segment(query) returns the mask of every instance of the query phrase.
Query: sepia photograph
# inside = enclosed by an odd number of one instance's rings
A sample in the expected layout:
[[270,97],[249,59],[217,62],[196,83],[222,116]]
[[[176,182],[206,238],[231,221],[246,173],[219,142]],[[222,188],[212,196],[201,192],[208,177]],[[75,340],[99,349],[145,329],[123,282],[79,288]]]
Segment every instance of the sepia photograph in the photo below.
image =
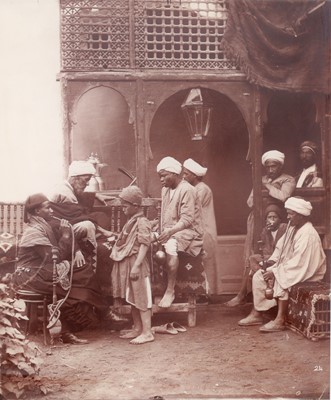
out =
[[331,0],[0,0],[0,120],[2,188],[0,194],[0,400],[212,400],[223,399],[330,400],[331,203]]

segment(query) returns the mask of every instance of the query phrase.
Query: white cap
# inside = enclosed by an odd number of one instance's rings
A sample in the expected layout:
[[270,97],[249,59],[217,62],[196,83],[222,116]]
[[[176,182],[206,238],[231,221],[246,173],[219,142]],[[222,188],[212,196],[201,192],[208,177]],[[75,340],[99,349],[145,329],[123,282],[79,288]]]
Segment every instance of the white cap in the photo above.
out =
[[262,164],[265,165],[266,161],[270,160],[274,160],[279,162],[284,165],[285,157],[284,153],[281,152],[276,150],[272,150],[267,152],[262,155]]
[[182,169],[182,166],[180,162],[179,162],[175,159],[173,157],[167,156],[162,159],[157,166],[157,172],[163,170],[177,174],[180,174]]
[[93,175],[97,172],[91,163],[92,162],[86,161],[74,161],[70,164],[69,169],[69,171],[68,176],[71,177],[83,175]]
[[185,160],[182,166],[191,172],[195,175],[199,177],[205,176],[206,172],[207,172],[207,168],[203,167],[198,163],[192,159],[190,158],[186,160]]
[[310,202],[298,197],[290,197],[285,203],[284,205],[285,209],[288,209],[293,211],[304,216],[308,216],[310,215],[312,210],[312,206]]

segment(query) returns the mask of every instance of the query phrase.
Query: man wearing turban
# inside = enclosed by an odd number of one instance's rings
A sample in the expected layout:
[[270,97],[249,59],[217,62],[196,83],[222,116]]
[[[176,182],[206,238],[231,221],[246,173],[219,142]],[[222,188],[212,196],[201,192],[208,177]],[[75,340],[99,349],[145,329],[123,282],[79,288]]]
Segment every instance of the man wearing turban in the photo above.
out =
[[[262,183],[263,189],[267,190],[269,196],[268,203],[276,203],[282,206],[285,201],[291,196],[295,188],[295,181],[293,177],[287,174],[283,173],[283,168],[285,159],[285,155],[281,152],[276,150],[272,150],[263,154],[261,161],[266,173],[262,178]],[[248,207],[253,207],[253,191],[252,191],[247,201]]]
[[[237,323],[241,326],[259,325],[263,323],[263,312],[270,309],[278,304],[278,312],[275,320],[269,322],[260,328],[260,332],[273,332],[280,331],[285,329],[285,322],[288,304],[288,293],[291,287],[298,283],[306,281],[318,281],[322,280],[326,271],[326,259],[320,238],[317,232],[308,218],[311,213],[312,208],[311,203],[301,198],[295,197],[290,197],[285,203],[285,208],[289,222],[289,226],[283,237],[279,240],[273,253],[267,261],[267,267],[266,271],[260,270],[255,273],[253,277],[253,309],[249,315]],[[265,291],[269,280],[274,281],[273,292],[273,299],[266,298]]]
[[73,225],[76,238],[88,240],[95,249],[97,245],[96,236],[97,231],[106,236],[111,236],[113,233],[106,230],[98,224],[99,220],[91,212],[95,199],[99,200],[105,205],[105,196],[98,193],[88,192],[85,190],[91,178],[96,172],[91,162],[87,161],[74,161],[69,165],[68,179],[56,188],[55,192],[51,198],[54,215],[59,218],[65,218]]
[[[94,270],[98,269],[98,273],[104,273],[103,269],[106,269],[105,273],[109,274],[107,266],[100,263],[97,266],[97,235],[104,237],[111,237],[114,233],[106,229],[110,224],[110,218],[105,212],[93,212],[93,206],[96,199],[102,204],[107,205],[105,201],[114,198],[100,193],[91,192],[86,190],[91,178],[96,172],[94,167],[90,161],[78,160],[80,161],[74,161],[70,164],[68,174],[68,179],[58,186],[55,190],[55,192],[51,198],[51,206],[54,212],[54,216],[58,218],[63,218],[69,221],[73,226],[74,233],[78,243],[92,259],[94,264]],[[107,318],[116,321],[127,321],[125,318],[109,310]],[[79,265],[84,265],[86,261],[83,255],[76,259]]]
[[193,256],[199,255],[202,249],[202,240],[203,232],[201,222],[201,208],[194,187],[186,181],[181,179],[180,174],[182,170],[182,166],[178,161],[171,157],[166,157],[161,160],[157,166],[157,170],[162,186],[161,201],[162,199],[161,208],[160,234],[158,241],[163,244],[165,249],[168,280],[166,291],[159,304],[160,307],[167,308],[171,305],[175,297],[175,287],[177,272],[179,264],[178,252],[185,252]]
[[[266,172],[266,173],[262,178],[262,186],[264,191],[267,191],[268,195],[266,203],[268,204],[276,204],[282,207],[284,202],[290,197],[295,189],[295,181],[293,177],[287,174],[283,173],[283,167],[285,159],[285,155],[281,152],[277,150],[271,150],[264,153],[261,160]],[[247,232],[244,249],[244,263],[245,267],[243,279],[246,280],[250,269],[249,264],[249,258],[253,253],[253,234],[254,226],[253,211],[248,215],[247,226]],[[230,307],[236,306],[241,304],[245,301],[243,296],[239,294],[225,304]],[[247,201],[247,205],[252,209],[254,205],[253,198],[253,190],[252,190]]]
[[197,195],[201,205],[203,233],[203,248],[205,253],[203,261],[205,271],[207,276],[208,290],[208,294],[216,294],[217,284],[217,262],[216,257],[217,235],[216,221],[214,207],[213,194],[209,186],[203,182],[203,179],[206,174],[207,169],[189,157],[183,164],[184,169],[183,174],[184,179],[196,188]]
[[296,188],[306,188],[323,187],[323,181],[319,170],[318,169],[316,164],[318,149],[317,145],[311,141],[304,141],[300,146],[300,159],[302,166],[302,170],[298,176],[296,176]]

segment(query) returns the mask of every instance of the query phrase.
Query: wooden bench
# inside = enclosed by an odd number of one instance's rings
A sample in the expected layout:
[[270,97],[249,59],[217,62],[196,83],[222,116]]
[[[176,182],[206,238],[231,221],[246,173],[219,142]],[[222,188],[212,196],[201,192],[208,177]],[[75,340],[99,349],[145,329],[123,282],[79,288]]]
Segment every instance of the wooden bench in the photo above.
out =
[[[187,313],[187,323],[190,328],[196,326],[196,295],[206,294],[205,280],[201,286],[195,285],[194,289],[185,284],[181,285],[182,281],[179,280],[176,289],[176,298],[174,303],[167,309],[161,308],[157,305],[164,292],[166,283],[163,268],[156,263],[154,257],[156,247],[152,246],[150,254],[151,276],[153,303],[152,309],[153,313],[160,313],[164,314],[171,313]],[[115,233],[119,233],[124,225],[126,218],[122,211],[122,207],[119,199],[115,199],[108,202],[108,206],[95,206],[93,211],[106,213],[110,218],[110,229]],[[144,213],[147,218],[151,220],[158,218],[160,221],[161,201],[159,198],[144,198],[142,204]],[[121,305],[115,304],[116,311],[126,314],[130,313],[130,307],[126,305]],[[183,256],[183,265],[180,265],[180,269],[186,267],[188,261]]]
[[[197,290],[186,290],[179,287],[176,288],[176,296],[177,298],[170,308],[164,309],[157,306],[158,301],[161,296],[165,283],[162,279],[165,275],[161,267],[156,264],[153,256],[155,252],[153,247],[150,255],[151,273],[153,300],[153,313],[187,313],[187,320],[188,326],[192,327],[196,325],[196,294],[205,294],[205,284]],[[13,272],[16,254],[17,237],[22,234],[24,229],[24,205],[21,203],[0,203],[0,247],[6,248],[7,262],[10,258],[11,263],[5,265],[10,268],[5,272]],[[104,213],[108,216],[109,225],[108,229],[116,233],[120,232],[126,220],[122,210],[121,201],[117,198],[108,202],[107,206],[94,205],[93,212]],[[156,218],[160,219],[161,204],[161,200],[157,198],[144,198],[142,203],[144,213],[148,219],[152,220]],[[104,252],[102,261],[107,262],[109,259],[110,249],[101,248]],[[122,306],[119,311],[125,313],[129,313],[131,309],[127,306]],[[4,272],[6,267],[0,265],[0,276],[1,276],[1,267]],[[105,282],[105,276],[101,276],[100,282]],[[110,275],[111,267],[105,270]],[[106,280],[106,284],[110,287],[110,280]],[[178,302],[177,303],[177,299],[182,299]]]
[[0,279],[7,273],[12,273],[14,270],[17,253],[17,247],[18,239],[23,232],[24,226],[24,205],[21,203],[5,203],[1,202],[0,205]]

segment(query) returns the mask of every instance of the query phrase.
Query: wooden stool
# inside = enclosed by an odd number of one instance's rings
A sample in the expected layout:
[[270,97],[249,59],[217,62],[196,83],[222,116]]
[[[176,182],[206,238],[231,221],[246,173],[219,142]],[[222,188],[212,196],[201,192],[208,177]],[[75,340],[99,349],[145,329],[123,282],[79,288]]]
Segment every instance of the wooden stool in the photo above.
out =
[[192,256],[183,252],[179,252],[179,264],[175,287],[176,297],[186,299],[177,303],[176,299],[169,308],[162,308],[157,305],[162,297],[165,290],[167,281],[166,274],[163,267],[152,261],[152,285],[154,302],[153,307],[153,313],[187,313],[187,323],[190,328],[196,326],[196,317],[197,313],[196,306],[196,299],[198,296],[206,294],[206,283],[203,265],[202,253],[196,256]]
[[47,345],[47,305],[48,299],[47,295],[37,293],[32,291],[26,290],[16,290],[16,298],[23,300],[26,304],[26,310],[28,319],[25,331],[26,335],[32,332],[32,327],[36,325],[37,321],[37,309],[38,305],[42,305],[43,313],[42,319],[43,325],[43,330],[44,344]]

